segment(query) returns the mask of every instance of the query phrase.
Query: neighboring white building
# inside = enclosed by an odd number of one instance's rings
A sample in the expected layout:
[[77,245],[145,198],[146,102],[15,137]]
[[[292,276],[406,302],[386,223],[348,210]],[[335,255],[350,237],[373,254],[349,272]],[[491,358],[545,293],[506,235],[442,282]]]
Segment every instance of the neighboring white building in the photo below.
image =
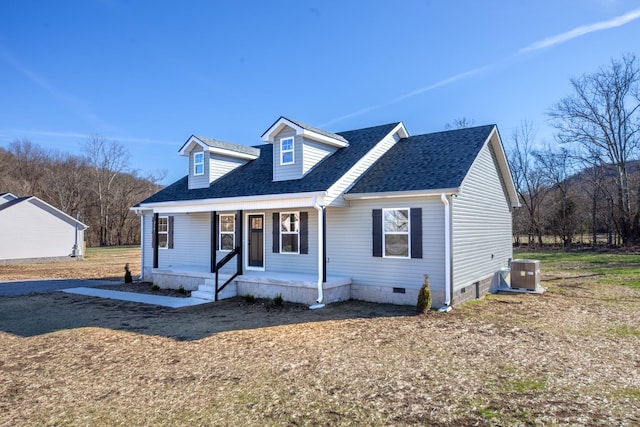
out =
[[[429,277],[435,307],[449,306],[482,296],[497,288],[499,272],[508,267],[512,256],[512,208],[520,205],[496,125],[490,125],[410,137],[402,122],[334,134],[281,116],[263,135],[264,145],[249,147],[192,135],[178,152],[189,159],[188,175],[132,208],[142,217],[142,277],[161,286],[200,290],[196,296],[214,295],[217,284],[230,283],[218,297],[249,294],[259,297],[272,297],[280,292],[285,300],[311,304],[353,299],[414,305],[426,273]],[[232,262],[221,267],[219,261],[231,257]]]
[[34,196],[18,197],[10,193],[2,193],[0,197],[0,264],[9,264],[31,262],[40,262],[64,260],[83,257],[84,243],[84,232],[88,226],[40,199]]

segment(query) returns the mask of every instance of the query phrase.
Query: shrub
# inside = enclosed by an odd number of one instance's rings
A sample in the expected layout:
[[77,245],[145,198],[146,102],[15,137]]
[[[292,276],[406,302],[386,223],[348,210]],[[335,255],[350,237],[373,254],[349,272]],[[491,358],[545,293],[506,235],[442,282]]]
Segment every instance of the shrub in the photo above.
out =
[[255,303],[255,298],[252,294],[248,294],[248,293],[244,295],[245,302],[248,304],[252,304]]
[[276,294],[273,300],[275,305],[278,306],[282,306],[284,301],[281,293],[277,293],[279,294]]
[[157,291],[161,288],[156,284],[152,284],[151,287],[152,290]]
[[431,308],[432,302],[432,297],[429,285],[428,279],[428,275],[425,275],[425,280],[423,285],[420,290],[418,295],[417,310],[421,313],[423,313]]
[[127,263],[124,268],[125,269],[124,282],[125,283],[132,283],[132,277],[131,273],[129,269],[129,264]]
[[186,292],[183,285],[179,285],[179,286],[177,290],[178,293],[183,294]]

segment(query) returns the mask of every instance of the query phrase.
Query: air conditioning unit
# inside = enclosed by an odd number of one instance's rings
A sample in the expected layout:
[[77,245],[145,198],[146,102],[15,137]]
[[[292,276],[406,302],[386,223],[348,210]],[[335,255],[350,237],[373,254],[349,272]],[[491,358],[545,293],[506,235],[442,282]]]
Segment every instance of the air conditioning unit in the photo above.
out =
[[520,289],[535,290],[540,284],[540,265],[539,260],[519,259],[511,261],[511,287]]

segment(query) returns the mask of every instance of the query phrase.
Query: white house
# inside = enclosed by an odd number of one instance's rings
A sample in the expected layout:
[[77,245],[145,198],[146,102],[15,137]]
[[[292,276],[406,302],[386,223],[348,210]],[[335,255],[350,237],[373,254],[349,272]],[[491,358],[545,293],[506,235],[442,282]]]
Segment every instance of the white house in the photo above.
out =
[[249,294],[262,298],[281,294],[285,300],[317,305],[349,299],[414,305],[426,273],[429,277],[435,307],[446,307],[485,295],[497,287],[499,272],[509,266],[512,255],[511,211],[519,203],[496,125],[490,125],[410,137],[402,122],[337,133],[328,132],[282,116],[261,135],[264,144],[252,147],[192,135],[178,152],[189,159],[188,175],[133,207],[142,220],[142,277],[161,286],[198,290],[195,295],[221,298]]
[[29,262],[57,261],[83,257],[84,231],[88,226],[40,199],[34,196],[18,197],[10,193],[2,193],[0,197],[0,264],[11,264]]

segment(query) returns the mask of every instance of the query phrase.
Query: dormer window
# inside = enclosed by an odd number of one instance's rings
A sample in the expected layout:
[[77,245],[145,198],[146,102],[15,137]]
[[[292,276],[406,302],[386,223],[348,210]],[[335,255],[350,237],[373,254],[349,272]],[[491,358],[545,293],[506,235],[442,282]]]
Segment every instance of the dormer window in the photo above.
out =
[[287,138],[282,138],[280,141],[280,145],[281,151],[280,149],[281,160],[280,164],[283,165],[294,164],[294,137],[289,137]]
[[204,153],[202,152],[197,152],[195,153],[194,154],[194,175],[203,175],[204,173]]

